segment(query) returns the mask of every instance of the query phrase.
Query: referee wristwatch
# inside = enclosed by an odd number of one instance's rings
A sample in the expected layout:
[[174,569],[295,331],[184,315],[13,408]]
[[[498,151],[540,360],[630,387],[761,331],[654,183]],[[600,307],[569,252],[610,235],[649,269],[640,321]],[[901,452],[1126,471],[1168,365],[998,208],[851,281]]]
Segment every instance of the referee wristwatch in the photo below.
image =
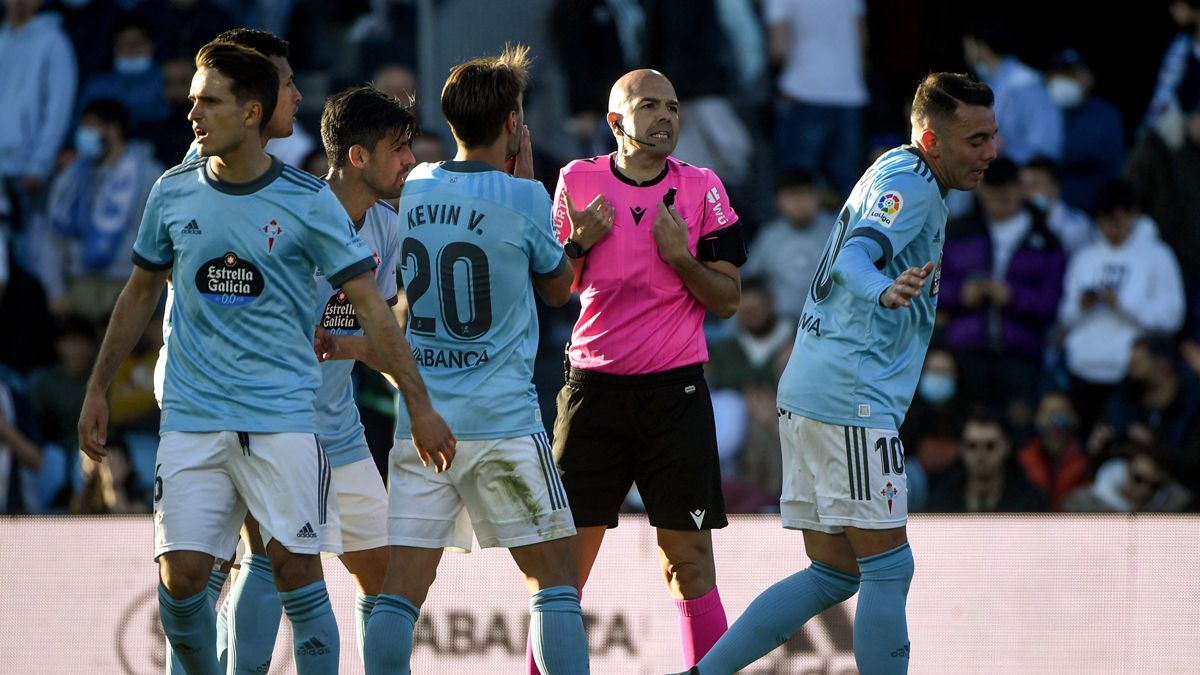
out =
[[568,258],[575,259],[579,259],[585,257],[588,253],[588,249],[584,249],[580,244],[569,238],[565,242],[563,248],[564,253]]

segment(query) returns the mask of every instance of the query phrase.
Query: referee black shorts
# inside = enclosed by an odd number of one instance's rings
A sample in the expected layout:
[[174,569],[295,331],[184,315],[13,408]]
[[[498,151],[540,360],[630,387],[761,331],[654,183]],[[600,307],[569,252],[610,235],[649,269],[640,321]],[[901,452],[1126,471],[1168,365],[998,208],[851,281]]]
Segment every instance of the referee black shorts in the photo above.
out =
[[657,373],[641,375],[615,375],[571,368],[558,398],[553,448],[577,528],[595,526],[617,527],[619,507],[635,481],[653,527],[677,530],[706,530],[727,526],[711,398],[700,364]]

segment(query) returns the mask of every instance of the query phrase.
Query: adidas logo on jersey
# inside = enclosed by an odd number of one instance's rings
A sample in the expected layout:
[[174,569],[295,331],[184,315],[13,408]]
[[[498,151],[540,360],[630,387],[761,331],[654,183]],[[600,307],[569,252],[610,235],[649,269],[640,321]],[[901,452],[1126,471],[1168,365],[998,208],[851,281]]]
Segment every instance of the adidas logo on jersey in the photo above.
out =
[[296,649],[297,654],[307,656],[311,656],[322,655],[331,653],[331,650],[326,646],[317,638],[313,637],[300,644]]
[[317,536],[310,523],[306,522],[304,526],[297,532],[296,536],[300,538],[316,538]]
[[196,221],[193,218],[182,230],[182,234],[201,235],[202,232]]

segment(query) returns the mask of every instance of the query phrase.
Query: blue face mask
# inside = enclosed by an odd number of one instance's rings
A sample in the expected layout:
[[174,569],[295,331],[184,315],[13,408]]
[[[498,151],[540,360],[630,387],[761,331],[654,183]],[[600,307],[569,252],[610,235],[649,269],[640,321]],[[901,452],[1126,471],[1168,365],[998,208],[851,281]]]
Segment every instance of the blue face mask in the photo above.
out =
[[148,55],[140,57],[116,57],[114,60],[114,69],[117,73],[125,75],[137,75],[149,71],[153,65],[153,58]]
[[919,379],[918,392],[922,399],[935,405],[943,403],[952,398],[956,392],[956,381],[951,375],[938,373],[926,373]]
[[79,127],[76,131],[74,143],[76,149],[81,157],[94,160],[103,156],[105,151],[104,144],[99,132],[95,129],[88,127]]

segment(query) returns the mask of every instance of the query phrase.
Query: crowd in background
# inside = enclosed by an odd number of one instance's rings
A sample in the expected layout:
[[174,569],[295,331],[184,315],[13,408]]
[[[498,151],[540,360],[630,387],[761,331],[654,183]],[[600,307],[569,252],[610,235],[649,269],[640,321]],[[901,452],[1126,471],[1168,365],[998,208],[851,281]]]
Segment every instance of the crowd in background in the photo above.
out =
[[[938,286],[938,326],[910,412],[902,428],[912,511],[1194,511],[1200,491],[1200,212],[1188,199],[1200,184],[1200,0],[1176,0],[1151,7],[1176,29],[1159,43],[1138,42],[1158,63],[1136,75],[1147,95],[1106,100],[1103,62],[1113,57],[1063,39],[1025,54],[1024,26],[988,12],[928,29],[942,49],[940,58],[913,59],[931,69],[968,69],[995,90],[1001,152],[975,193],[953,193]],[[158,436],[152,374],[163,336],[154,322],[112,386],[109,444],[119,449],[100,467],[78,453],[75,425],[100,334],[131,267],[129,254],[148,191],[161,171],[180,162],[193,136],[186,120],[194,52],[222,30],[237,26],[264,28],[288,39],[304,102],[293,137],[271,141],[267,151],[318,176],[326,171],[317,120],[325,95],[368,79],[397,96],[437,97],[439,83],[419,84],[416,1],[226,0],[5,0],[0,55],[0,306],[7,330],[0,332],[0,502],[5,513],[122,512],[149,509]],[[718,171],[749,232],[741,305],[735,319],[708,323],[712,388],[729,511],[777,511],[781,477],[775,395],[818,260],[843,201],[874,156],[907,140],[905,102],[917,80],[894,82],[878,54],[908,54],[872,12],[895,18],[895,10],[864,0],[564,0],[549,3],[543,18],[551,53],[538,65],[565,81],[559,106],[570,144],[536,148],[539,179],[552,187],[559,167],[575,157],[606,153],[616,147],[604,119],[608,85],[631,67],[650,65],[671,77],[685,112],[677,157]],[[579,306],[542,310],[542,347],[536,376],[549,429],[566,341]],[[390,447],[393,395],[377,374],[361,372],[359,400],[373,452],[381,463]],[[424,119],[426,133],[413,142],[419,161],[438,161],[453,153],[440,120]],[[929,0],[920,18],[946,7]]]

